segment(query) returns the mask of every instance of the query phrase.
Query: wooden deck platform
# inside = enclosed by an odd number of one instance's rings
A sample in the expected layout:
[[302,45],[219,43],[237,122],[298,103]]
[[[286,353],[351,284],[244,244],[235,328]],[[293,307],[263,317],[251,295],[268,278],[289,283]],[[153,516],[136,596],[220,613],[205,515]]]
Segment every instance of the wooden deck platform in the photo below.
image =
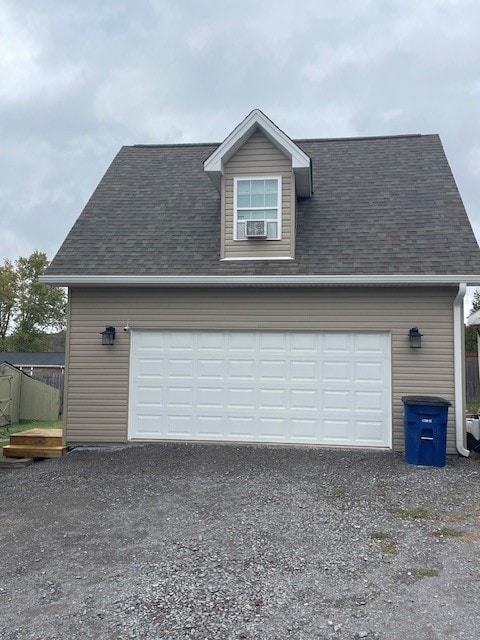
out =
[[3,447],[3,456],[11,458],[53,458],[62,456],[67,451],[67,447],[62,446],[62,429],[30,429],[32,430],[10,435],[10,444]]

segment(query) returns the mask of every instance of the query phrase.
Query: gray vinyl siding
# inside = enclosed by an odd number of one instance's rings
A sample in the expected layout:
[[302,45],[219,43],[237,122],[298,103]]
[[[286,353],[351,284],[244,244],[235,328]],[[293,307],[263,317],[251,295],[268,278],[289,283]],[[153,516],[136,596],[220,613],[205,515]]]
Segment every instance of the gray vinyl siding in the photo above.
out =
[[[255,257],[294,257],[295,237],[295,185],[291,161],[261,133],[257,131],[248,140],[232,157],[226,164],[224,170],[222,201],[222,258]],[[272,177],[281,176],[282,180],[282,231],[280,240],[248,240],[234,241],[233,215],[234,203],[234,178],[243,176],[268,176]]]
[[[456,288],[406,288],[291,288],[240,288],[226,287],[222,288],[79,288],[70,291],[70,337],[67,355],[68,372],[65,405],[66,438],[68,443],[95,442],[125,442],[127,438],[129,357],[130,333],[122,331],[127,321],[132,329],[304,330],[317,331],[389,331],[392,339],[393,444],[395,450],[403,450],[402,395],[438,395],[454,401],[453,303]],[[417,325],[423,335],[422,350],[409,349],[408,329]],[[117,331],[114,347],[102,347],[100,332],[107,325],[114,325]],[[449,412],[448,452],[455,453],[454,410],[453,405]]]

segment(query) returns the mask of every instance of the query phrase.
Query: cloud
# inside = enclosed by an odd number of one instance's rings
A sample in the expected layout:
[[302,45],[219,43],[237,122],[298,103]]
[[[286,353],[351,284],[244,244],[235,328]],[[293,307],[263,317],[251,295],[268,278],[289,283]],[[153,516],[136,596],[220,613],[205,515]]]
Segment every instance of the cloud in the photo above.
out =
[[100,2],[96,0],[4,0],[0,7],[0,119],[3,129],[0,150],[0,204],[5,231],[0,237],[0,256],[16,258],[18,251],[39,248],[52,256],[121,144],[210,141],[221,141],[252,108],[261,107],[291,138],[330,137],[439,131],[476,231],[480,235],[480,207],[477,196],[480,155],[480,46],[476,29],[480,21],[480,5],[472,0],[345,0],[339,4],[324,0],[243,0],[242,4],[215,0],[120,0]]
[[81,65],[71,60],[66,59],[46,64],[42,60],[44,53],[43,43],[50,36],[47,17],[28,10],[22,14],[17,6],[2,4],[0,10],[0,101],[8,104],[56,98],[59,94],[69,91],[74,86],[82,82],[83,70]]

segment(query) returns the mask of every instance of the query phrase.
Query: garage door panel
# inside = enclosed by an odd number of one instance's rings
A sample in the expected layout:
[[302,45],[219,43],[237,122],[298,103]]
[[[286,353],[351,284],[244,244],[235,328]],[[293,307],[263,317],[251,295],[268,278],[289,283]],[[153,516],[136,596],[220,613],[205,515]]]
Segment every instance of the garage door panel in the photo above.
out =
[[243,359],[242,360],[236,359],[227,362],[228,378],[232,381],[251,381],[255,380],[255,361],[250,359],[247,360]]
[[227,416],[226,420],[227,426],[227,439],[233,439],[238,438],[251,441],[256,439],[255,428],[256,420],[253,415],[247,416]]
[[194,376],[194,363],[192,359],[170,359],[166,359],[165,376],[170,379],[187,379],[191,380]]
[[278,381],[285,382],[287,377],[287,364],[283,358],[276,360],[259,360],[258,374],[262,380],[269,381]]
[[260,439],[274,441],[285,441],[286,437],[285,435],[286,431],[286,420],[283,418],[272,418],[260,417],[258,420],[258,434]]
[[217,439],[221,439],[224,435],[223,431],[225,426],[224,415],[217,416],[209,415],[199,415],[197,418],[197,435],[201,438],[208,439],[212,438]]
[[258,389],[258,405],[260,409],[272,409],[278,410],[285,411],[286,407],[286,391],[279,389]]
[[155,415],[150,416],[146,415],[138,415],[138,428],[139,432],[148,436],[153,437],[160,431],[162,431],[162,422],[156,413]]
[[223,353],[226,347],[225,342],[226,334],[221,334],[209,332],[197,332],[197,348],[200,353],[204,351],[208,353],[216,353],[214,352]]
[[165,389],[166,403],[167,410],[174,408],[188,408],[192,409],[194,405],[194,392],[193,387],[181,386],[182,387],[170,386]]
[[176,414],[168,412],[166,416],[165,424],[167,436],[177,438],[182,437],[190,437],[192,430],[192,417],[190,413]]
[[158,407],[162,407],[162,401],[163,389],[160,387],[158,381],[155,386],[151,387],[147,386],[143,386],[138,388],[138,396],[139,404],[144,406],[147,405],[154,405]]
[[226,349],[234,358],[236,354],[255,353],[257,350],[256,341],[252,341],[251,332],[242,332],[232,332],[228,334],[227,345]]
[[383,334],[369,333],[358,333],[353,335],[353,350],[356,355],[365,354],[374,354],[378,356],[383,354],[384,350]]
[[317,382],[319,378],[318,373],[318,363],[310,360],[301,361],[297,360],[290,361],[290,382]]
[[326,418],[323,424],[323,437],[325,441],[330,444],[347,444],[353,440],[352,436],[353,426],[349,420]]
[[367,446],[371,443],[378,441],[382,434],[383,424],[381,421],[355,420],[355,436],[358,441],[363,442]]
[[318,404],[318,392],[313,389],[294,389],[290,391],[290,406],[293,411],[297,410],[304,411],[313,411],[318,412],[319,409]]
[[244,388],[231,388],[227,390],[227,406],[232,409],[254,409],[256,402],[256,389],[249,387]]
[[350,409],[349,403],[350,397],[350,393],[347,391],[333,391],[323,391],[323,401],[322,405],[324,410],[327,411],[335,410],[336,411],[340,410],[347,411]]
[[147,358],[143,357],[139,362],[139,370],[138,372],[139,376],[145,376],[162,377],[164,369],[164,360],[160,358]]
[[353,362],[343,360],[339,361],[327,361],[323,363],[323,382],[333,382],[335,383],[340,382],[350,383],[351,377],[351,373]]
[[307,354],[317,354],[318,350],[318,346],[319,338],[318,334],[312,333],[292,333],[291,336],[291,347],[290,352],[296,355],[300,353]]
[[358,391],[354,393],[354,409],[356,412],[373,411],[383,412],[385,410],[384,401],[384,396],[381,392],[365,391]]
[[291,420],[292,430],[292,440],[300,442],[312,442],[318,441],[317,434],[318,424],[318,420],[313,418],[312,419],[298,418],[293,417]]
[[381,383],[385,374],[383,365],[379,362],[360,362],[356,361],[354,365],[354,381],[356,382],[375,383],[373,384]]
[[197,398],[196,405],[199,410],[205,408],[218,408],[223,409],[224,405],[225,395],[223,387],[199,387],[197,390]]
[[379,334],[239,331],[165,332],[132,331],[131,350],[129,439],[159,439],[249,441],[333,444],[353,446],[391,446],[390,340],[388,333]]
[[325,333],[323,336],[323,351],[328,354],[349,354],[351,350],[351,335],[347,333]]
[[260,354],[275,352],[284,355],[287,350],[288,340],[288,334],[280,332],[276,333],[257,333],[258,341],[258,350]]
[[218,359],[199,359],[197,362],[197,378],[200,380],[223,380],[225,377],[225,361]]

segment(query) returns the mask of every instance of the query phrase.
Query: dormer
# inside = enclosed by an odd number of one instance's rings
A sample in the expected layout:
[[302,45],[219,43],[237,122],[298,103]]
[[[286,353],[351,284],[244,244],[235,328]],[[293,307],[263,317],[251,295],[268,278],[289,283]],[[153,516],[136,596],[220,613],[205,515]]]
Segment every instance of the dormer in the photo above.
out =
[[295,255],[296,197],[310,197],[312,190],[310,158],[257,108],[246,117],[204,163],[204,168],[221,195],[222,225],[221,260],[293,259]]

